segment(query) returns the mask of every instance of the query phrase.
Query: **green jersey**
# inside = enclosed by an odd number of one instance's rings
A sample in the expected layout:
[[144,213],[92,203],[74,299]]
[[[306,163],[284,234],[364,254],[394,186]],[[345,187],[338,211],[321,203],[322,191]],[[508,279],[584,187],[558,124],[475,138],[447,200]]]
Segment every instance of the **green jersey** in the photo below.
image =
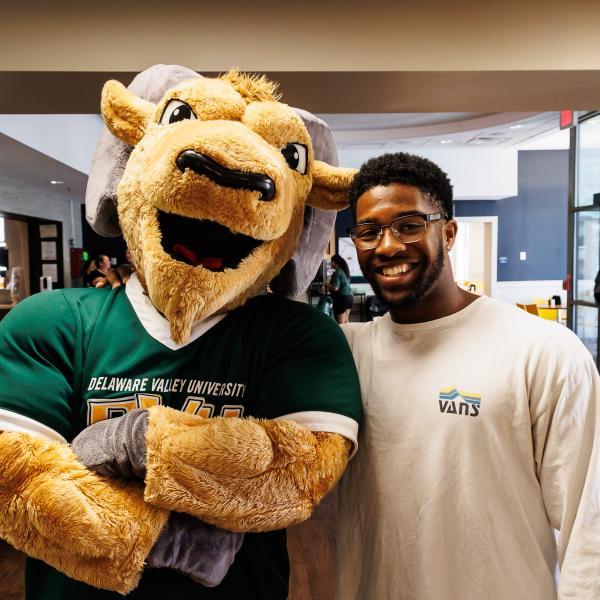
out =
[[[311,307],[272,295],[256,297],[234,311],[195,324],[188,342],[176,345],[170,338],[167,321],[158,313],[144,293],[136,277],[116,290],[94,289],[59,290],[34,296],[17,305],[0,325],[0,430],[25,431],[53,439],[70,441],[83,428],[101,420],[125,414],[130,409],[160,404],[206,417],[223,416],[291,419],[313,431],[337,432],[356,443],[360,409],[359,385],[353,360],[342,332],[331,320]],[[258,598],[287,598],[289,569],[284,530],[247,535],[227,576],[217,588],[206,588],[171,570],[146,570],[138,587],[128,598],[152,598],[176,594],[178,598]],[[48,600],[70,598],[103,599],[123,597],[73,581],[40,561],[28,560],[26,583],[28,598]]]
[[337,268],[334,272],[331,278],[330,282],[337,290],[336,294],[348,296],[352,295],[352,291],[349,280],[345,272],[341,268]]

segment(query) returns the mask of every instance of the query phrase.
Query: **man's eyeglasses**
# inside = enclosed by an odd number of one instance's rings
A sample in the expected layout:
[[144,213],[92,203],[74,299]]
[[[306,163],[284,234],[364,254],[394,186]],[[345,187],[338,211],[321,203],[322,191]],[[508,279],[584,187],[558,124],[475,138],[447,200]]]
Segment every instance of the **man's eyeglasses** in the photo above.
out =
[[421,240],[425,233],[427,223],[437,221],[446,218],[445,214],[436,213],[432,214],[416,213],[414,214],[401,216],[391,221],[390,225],[381,225],[373,223],[362,223],[349,228],[347,232],[358,249],[363,250],[367,250],[375,248],[380,242],[383,236],[384,229],[389,227],[396,239],[405,244],[417,242]]

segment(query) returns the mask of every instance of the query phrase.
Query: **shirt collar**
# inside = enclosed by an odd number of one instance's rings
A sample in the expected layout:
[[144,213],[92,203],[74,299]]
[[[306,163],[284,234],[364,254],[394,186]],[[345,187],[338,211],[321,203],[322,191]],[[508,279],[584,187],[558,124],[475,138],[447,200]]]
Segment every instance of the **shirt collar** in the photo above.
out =
[[133,273],[125,286],[126,294],[138,319],[148,334],[157,341],[172,350],[178,350],[187,346],[196,340],[222,320],[228,313],[221,313],[193,323],[190,338],[184,342],[178,344],[171,339],[169,322],[159,312],[145,293],[136,273]]

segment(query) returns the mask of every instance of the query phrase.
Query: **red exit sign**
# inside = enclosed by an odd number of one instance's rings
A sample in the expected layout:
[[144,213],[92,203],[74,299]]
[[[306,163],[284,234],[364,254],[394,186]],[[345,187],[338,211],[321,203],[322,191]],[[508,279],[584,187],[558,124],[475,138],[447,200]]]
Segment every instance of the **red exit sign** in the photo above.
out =
[[560,111],[560,129],[566,129],[571,127],[575,125],[576,117],[576,111]]

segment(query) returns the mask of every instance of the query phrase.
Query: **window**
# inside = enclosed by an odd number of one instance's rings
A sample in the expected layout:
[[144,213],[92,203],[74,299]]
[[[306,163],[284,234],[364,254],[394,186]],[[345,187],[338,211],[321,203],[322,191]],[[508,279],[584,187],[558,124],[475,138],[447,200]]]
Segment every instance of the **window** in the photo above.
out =
[[593,295],[595,279],[600,267],[600,114],[596,112],[584,115],[572,132],[571,139],[570,180],[571,178],[569,232],[570,245],[569,273],[572,283],[569,295],[569,311],[568,324],[580,338],[599,364],[600,334],[598,308]]
[[600,193],[600,114],[581,122],[578,126],[577,133],[577,153],[576,157],[577,167],[575,203],[575,207],[594,205],[594,195]]

